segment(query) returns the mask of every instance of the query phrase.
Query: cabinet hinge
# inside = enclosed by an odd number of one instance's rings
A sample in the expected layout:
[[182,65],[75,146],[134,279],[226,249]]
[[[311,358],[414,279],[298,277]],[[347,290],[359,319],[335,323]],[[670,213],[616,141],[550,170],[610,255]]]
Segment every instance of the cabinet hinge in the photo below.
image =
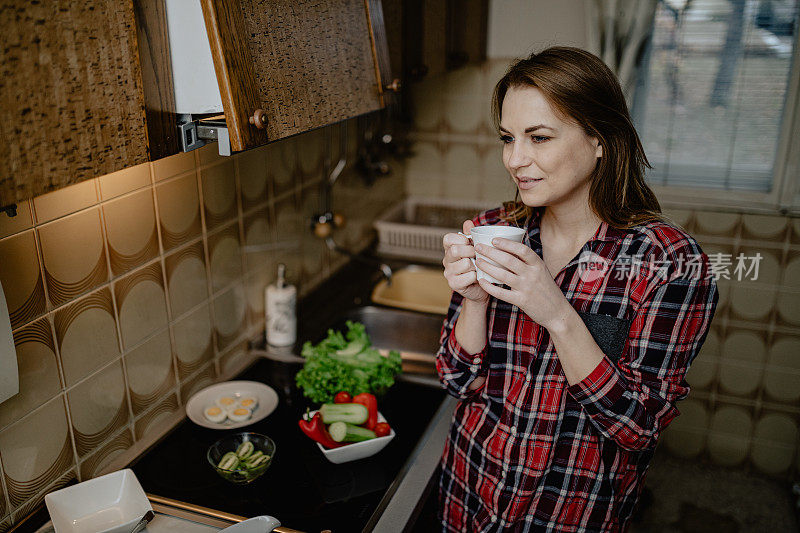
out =
[[199,148],[210,142],[217,141],[219,154],[222,156],[231,156],[231,148],[229,132],[224,117],[216,117],[197,119],[193,120],[192,115],[184,115],[178,116],[178,127],[180,135],[182,148],[185,153]]

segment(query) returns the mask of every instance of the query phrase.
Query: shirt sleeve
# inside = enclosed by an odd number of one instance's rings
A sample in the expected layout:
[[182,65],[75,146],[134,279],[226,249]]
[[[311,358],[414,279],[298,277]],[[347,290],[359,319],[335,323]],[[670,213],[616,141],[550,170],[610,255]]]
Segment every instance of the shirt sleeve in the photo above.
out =
[[583,407],[599,431],[625,449],[640,450],[654,447],[660,433],[679,412],[675,406],[676,402],[686,397],[690,389],[684,378],[689,367],[705,340],[718,298],[715,281],[707,273],[707,259],[704,255],[706,263],[702,271],[689,276],[678,274],[656,284],[639,308],[633,320],[623,355],[615,365],[606,356],[584,380],[569,387],[569,392]]
[[443,326],[440,339],[440,347],[436,356],[436,366],[440,382],[445,389],[453,396],[460,399],[466,398],[478,393],[480,389],[471,391],[467,389],[479,375],[486,374],[484,363],[487,349],[486,347],[478,353],[470,354],[466,352],[456,339],[454,329],[462,308],[463,297],[457,293],[453,293],[450,304],[447,317]]

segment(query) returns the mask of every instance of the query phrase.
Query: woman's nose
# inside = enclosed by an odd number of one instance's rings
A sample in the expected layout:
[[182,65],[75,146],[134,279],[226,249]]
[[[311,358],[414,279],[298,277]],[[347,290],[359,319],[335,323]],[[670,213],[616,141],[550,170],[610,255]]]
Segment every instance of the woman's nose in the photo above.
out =
[[510,147],[511,152],[508,159],[508,163],[507,163],[510,168],[516,169],[524,167],[530,165],[530,157],[520,145],[516,143]]

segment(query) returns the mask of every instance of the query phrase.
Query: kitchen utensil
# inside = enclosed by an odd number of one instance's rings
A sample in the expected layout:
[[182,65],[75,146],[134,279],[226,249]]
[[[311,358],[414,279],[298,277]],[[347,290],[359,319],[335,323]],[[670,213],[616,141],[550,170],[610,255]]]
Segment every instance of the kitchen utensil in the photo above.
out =
[[[378,437],[366,441],[351,443],[338,448],[328,449],[324,448],[321,444],[317,443],[317,445],[327,460],[337,464],[353,461],[373,456],[379,452],[397,435],[392,427],[389,435],[382,437]],[[303,416],[309,421],[317,411],[312,411]],[[381,413],[378,411],[378,422],[387,422]]]
[[267,515],[261,515],[263,516],[254,517],[228,527],[220,531],[220,533],[269,533],[275,528],[280,527],[281,523],[274,517]]
[[133,470],[125,469],[49,493],[45,497],[45,502],[56,533],[130,533],[146,512],[152,511],[152,507]]
[[[186,405],[186,414],[192,422],[206,428],[224,430],[240,428],[250,425],[263,419],[273,412],[278,404],[278,395],[274,389],[262,383],[253,381],[229,381],[209,386],[199,391],[190,398]],[[250,418],[244,421],[236,422],[227,419],[221,423],[212,422],[204,416],[204,412],[207,407],[214,405],[216,400],[224,395],[236,398],[241,398],[251,396],[258,399],[258,407],[254,409]]]
[[148,510],[141,519],[136,526],[132,529],[130,533],[138,533],[145,529],[147,525],[155,516],[153,510]]
[[[276,447],[274,441],[267,436],[251,432],[242,432],[223,437],[210,446],[207,452],[207,458],[209,463],[219,475],[228,481],[238,484],[246,484],[250,483],[262,475],[270,466],[274,458]],[[268,460],[254,468],[239,466],[232,470],[227,470],[219,467],[220,462],[225,454],[236,451],[240,445],[247,441],[252,442],[255,451],[261,451],[264,455],[268,456]]]

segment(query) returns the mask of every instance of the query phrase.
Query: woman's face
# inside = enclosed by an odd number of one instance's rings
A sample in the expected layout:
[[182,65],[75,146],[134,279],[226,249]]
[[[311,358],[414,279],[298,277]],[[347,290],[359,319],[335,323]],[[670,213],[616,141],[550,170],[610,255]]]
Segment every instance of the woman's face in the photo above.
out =
[[602,148],[596,139],[587,135],[581,127],[574,123],[564,121],[555,111],[539,89],[531,87],[512,87],[507,92],[502,104],[500,131],[503,148],[503,163],[517,186],[523,203],[529,206],[547,206],[566,205],[580,201],[588,202],[589,178],[602,154]]

